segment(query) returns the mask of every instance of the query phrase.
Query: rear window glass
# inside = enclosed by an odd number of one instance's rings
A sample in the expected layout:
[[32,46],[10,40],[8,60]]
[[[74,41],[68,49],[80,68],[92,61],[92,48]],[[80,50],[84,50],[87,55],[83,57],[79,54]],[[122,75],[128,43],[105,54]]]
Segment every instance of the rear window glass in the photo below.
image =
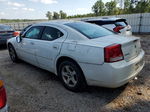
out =
[[115,25],[118,26],[127,26],[127,24],[123,21],[121,22],[115,22]]
[[127,26],[127,24],[125,20],[123,20],[111,21],[107,20],[109,21],[104,21],[98,20],[100,21],[97,20],[93,21],[85,21],[89,23],[93,23],[98,25],[102,25],[113,24],[116,26]]
[[9,26],[0,26],[0,31],[12,31],[13,29]]
[[93,24],[81,22],[72,22],[74,23],[70,23],[64,24],[78,31],[87,37],[87,38],[92,39],[101,37],[111,35],[115,34],[114,33],[100,26]]

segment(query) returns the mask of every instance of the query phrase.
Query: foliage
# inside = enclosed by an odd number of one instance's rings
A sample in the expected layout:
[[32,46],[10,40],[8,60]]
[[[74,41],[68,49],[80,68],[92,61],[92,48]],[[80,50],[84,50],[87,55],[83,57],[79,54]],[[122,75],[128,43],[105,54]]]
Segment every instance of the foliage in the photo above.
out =
[[[61,10],[59,13],[55,12],[53,12],[53,16],[49,10],[46,14],[46,16],[49,20],[54,19],[64,19],[69,18],[67,19],[74,18],[90,17],[97,16],[113,15],[126,14],[139,13],[143,13],[150,12],[150,0],[138,0],[138,2],[132,2],[137,0],[112,0],[109,2],[104,3],[102,0],[97,0],[99,1],[96,1],[94,5],[93,4],[92,9],[93,13],[83,14],[79,14],[71,16],[67,16],[67,14]],[[118,6],[119,4],[120,6],[120,7]]]
[[51,12],[49,10],[46,14],[46,17],[49,19],[47,20],[52,20],[53,17]]
[[55,12],[53,12],[53,19],[59,19],[60,17],[59,13]]
[[117,2],[114,0],[115,1],[108,2],[105,4],[106,10],[106,14],[108,15],[112,15],[117,14]]
[[105,15],[105,6],[103,2],[101,1],[103,0],[99,0],[93,5],[92,9],[96,16],[101,16]]
[[150,10],[150,0],[145,0],[141,2],[138,2],[135,8],[135,12],[137,13],[141,12],[141,13],[145,12],[149,12]]
[[[150,0],[137,0],[140,2],[133,2],[133,0],[112,0],[109,2],[104,3],[102,0],[97,0],[99,1],[96,1],[94,5],[93,5],[91,9],[92,9],[93,13],[83,14],[79,14],[71,16],[67,16],[67,15],[64,11],[60,10],[59,12],[52,12],[48,11],[46,14],[46,16],[49,20],[56,19],[64,19],[69,18],[67,19],[74,18],[78,18],[89,17],[111,15],[127,14],[138,13],[149,13],[150,11]],[[4,23],[17,22],[23,22],[36,21],[40,21],[42,20],[37,20],[21,19],[0,19],[0,23]],[[120,7],[117,5],[120,4]]]
[[[74,18],[89,17],[98,16],[113,15],[125,14],[140,13],[149,13],[150,11],[150,0],[138,0],[138,2],[132,2],[137,0],[112,0],[109,2],[104,3],[102,0],[98,0],[92,7],[92,9],[93,13],[85,14],[82,15],[80,14],[72,16],[68,16],[67,18]],[[120,6],[120,7],[118,6],[119,4]]]
[[60,18],[62,19],[66,19],[67,18],[67,14],[61,10],[60,10],[59,14],[60,12]]
[[60,13],[54,12],[53,13],[49,11],[46,13],[46,16],[48,19],[49,20],[55,19],[53,20],[58,19],[66,19],[67,18],[67,14],[61,10],[58,12]]

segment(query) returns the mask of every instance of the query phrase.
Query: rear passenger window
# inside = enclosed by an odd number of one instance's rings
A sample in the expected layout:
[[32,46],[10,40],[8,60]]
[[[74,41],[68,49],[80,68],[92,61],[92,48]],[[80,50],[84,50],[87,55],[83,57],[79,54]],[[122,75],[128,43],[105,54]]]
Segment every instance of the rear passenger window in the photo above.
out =
[[44,31],[41,39],[44,40],[46,40],[51,41],[61,37],[64,35],[61,31],[55,28],[50,27],[46,27]]

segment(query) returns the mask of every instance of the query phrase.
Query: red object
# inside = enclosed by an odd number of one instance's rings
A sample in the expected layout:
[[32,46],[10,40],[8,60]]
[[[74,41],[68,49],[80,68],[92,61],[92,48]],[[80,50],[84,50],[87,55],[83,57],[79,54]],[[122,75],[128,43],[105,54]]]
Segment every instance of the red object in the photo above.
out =
[[113,29],[115,32],[121,33],[120,32],[120,30],[124,28],[123,26],[118,26]]
[[7,101],[6,92],[5,88],[3,87],[1,87],[0,90],[0,109],[4,107],[5,107]]
[[124,59],[123,54],[121,49],[121,45],[120,44],[116,44],[114,45],[105,47],[104,50],[104,54],[105,62],[110,63],[120,61]]
[[16,31],[13,33],[13,35],[14,37],[19,36],[20,32]]

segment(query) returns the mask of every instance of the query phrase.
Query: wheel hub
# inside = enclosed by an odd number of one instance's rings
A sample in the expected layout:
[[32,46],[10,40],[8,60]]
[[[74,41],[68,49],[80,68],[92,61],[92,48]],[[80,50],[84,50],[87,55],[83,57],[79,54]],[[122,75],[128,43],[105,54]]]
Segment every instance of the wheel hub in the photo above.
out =
[[63,67],[62,70],[62,77],[65,83],[66,84],[70,87],[74,87],[77,83],[77,76],[76,72],[73,67],[72,67],[68,65],[67,65]]

